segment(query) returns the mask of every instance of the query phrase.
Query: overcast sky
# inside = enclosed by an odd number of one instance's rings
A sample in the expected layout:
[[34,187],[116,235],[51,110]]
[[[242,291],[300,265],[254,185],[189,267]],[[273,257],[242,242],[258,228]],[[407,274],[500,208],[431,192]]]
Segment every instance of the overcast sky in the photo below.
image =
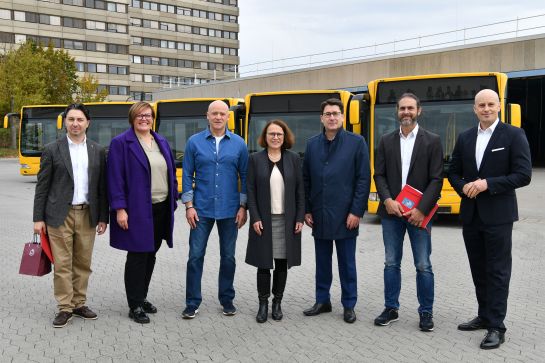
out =
[[[418,37],[499,22],[500,24],[486,28],[468,29],[465,33],[467,38],[515,30],[516,22],[507,22],[519,18],[541,15],[543,16],[519,21],[519,29],[540,26],[542,29],[520,32],[518,36],[545,32],[545,0],[525,0],[427,1],[419,1],[315,0],[239,0],[240,14],[239,20],[240,26],[240,61],[242,74],[266,68],[273,66],[324,62],[333,59],[348,59],[358,56],[391,51],[396,40],[395,49],[418,47]],[[420,39],[420,44],[440,44],[464,38],[464,31]],[[278,59],[373,45],[391,43],[386,45],[292,60],[283,62]],[[415,37],[415,41],[397,42],[401,40]],[[264,61],[269,62],[256,66],[251,64]]]

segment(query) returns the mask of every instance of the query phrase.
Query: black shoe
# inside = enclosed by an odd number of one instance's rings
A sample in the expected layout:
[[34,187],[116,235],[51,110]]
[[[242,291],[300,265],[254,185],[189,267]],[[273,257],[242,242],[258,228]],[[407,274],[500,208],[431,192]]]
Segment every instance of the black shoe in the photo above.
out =
[[378,326],[386,326],[393,322],[397,321],[399,317],[398,316],[398,312],[396,309],[390,308],[385,308],[383,312],[374,320],[374,324]]
[[143,304],[142,302],[142,308],[144,311],[145,312],[149,314],[153,314],[157,313],[158,310],[157,309],[152,303],[147,300],[144,300]]
[[472,331],[482,329],[487,329],[487,328],[483,320],[478,316],[473,319],[465,323],[459,324],[458,326],[458,330],[465,331]]
[[144,311],[142,307],[138,306],[138,307],[134,309],[130,309],[129,314],[129,318],[133,319],[136,322],[141,324],[145,324],[150,323],[150,320],[145,311]]
[[348,323],[354,323],[356,320],[356,316],[355,312],[353,308],[344,308],[344,321]]
[[198,308],[187,306],[182,313],[182,317],[185,319],[193,319],[197,315],[199,311]]
[[72,318],[72,313],[64,311],[60,311],[56,316],[53,321],[53,326],[56,328],[61,328],[67,325],[67,324]]
[[505,333],[500,331],[496,329],[490,329],[480,344],[480,348],[486,350],[499,348],[501,344],[505,342]]
[[271,316],[273,320],[278,321],[282,320],[283,316],[283,313],[281,307],[281,300],[275,297],[272,302],[272,309]]
[[224,316],[234,316],[237,312],[237,310],[233,303],[226,303],[223,307],[222,312]]
[[420,321],[419,326],[420,330],[426,332],[430,332],[434,330],[434,326],[433,317],[432,313],[426,312],[422,312],[424,313],[420,313]]
[[309,316],[313,316],[318,315],[322,313],[331,312],[332,308],[331,303],[326,303],[320,304],[322,303],[316,303],[312,307],[308,309],[303,311],[304,315]]
[[259,302],[259,306],[258,311],[256,317],[256,321],[259,323],[263,323],[267,321],[268,315],[268,300],[264,300]]

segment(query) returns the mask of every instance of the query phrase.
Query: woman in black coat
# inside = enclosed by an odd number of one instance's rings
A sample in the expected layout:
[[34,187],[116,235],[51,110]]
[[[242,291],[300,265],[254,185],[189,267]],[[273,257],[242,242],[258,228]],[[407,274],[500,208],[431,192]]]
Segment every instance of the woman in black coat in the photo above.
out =
[[272,291],[274,295],[272,309],[272,319],[282,320],[281,302],[287,278],[287,268],[301,264],[301,234],[304,218],[304,189],[300,157],[297,154],[288,150],[294,143],[293,133],[282,120],[272,120],[264,128],[257,142],[265,149],[250,156],[248,168],[247,181],[248,208],[250,213],[249,241],[247,246],[246,263],[257,267],[257,284],[259,307],[256,319],[259,323],[266,322],[268,313],[268,300],[271,289],[270,269],[274,267]]

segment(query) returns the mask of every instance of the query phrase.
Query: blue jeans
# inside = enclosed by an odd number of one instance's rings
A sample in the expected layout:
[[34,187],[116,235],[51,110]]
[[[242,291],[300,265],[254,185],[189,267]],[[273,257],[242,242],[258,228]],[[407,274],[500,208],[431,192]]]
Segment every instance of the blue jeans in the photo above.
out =
[[216,222],[219,236],[220,252],[220,261],[218,291],[218,297],[221,305],[231,304],[235,296],[235,292],[233,284],[236,266],[235,258],[236,242],[238,232],[237,225],[234,218],[218,219],[203,217],[199,217],[196,228],[191,230],[189,242],[190,247],[187,265],[186,282],[186,306],[191,307],[198,308],[202,300],[201,289],[201,283],[205,253],[209,236],[214,224]]
[[399,298],[401,286],[401,272],[400,268],[403,252],[403,243],[405,232],[408,232],[414,260],[414,264],[416,268],[416,278],[417,296],[419,304],[418,313],[426,312],[433,313],[434,290],[434,276],[430,259],[431,251],[431,221],[428,225],[429,232],[424,229],[419,228],[412,225],[404,218],[396,217],[383,217],[381,220],[385,250],[384,287],[385,301],[385,308],[399,309]]
[[[357,275],[355,258],[356,244],[356,238],[343,239],[335,240],[337,254],[339,274],[342,294],[340,299],[344,308],[354,308],[357,300]],[[315,238],[316,272],[316,303],[330,303],[330,289],[332,282],[332,264],[333,240],[319,239]]]

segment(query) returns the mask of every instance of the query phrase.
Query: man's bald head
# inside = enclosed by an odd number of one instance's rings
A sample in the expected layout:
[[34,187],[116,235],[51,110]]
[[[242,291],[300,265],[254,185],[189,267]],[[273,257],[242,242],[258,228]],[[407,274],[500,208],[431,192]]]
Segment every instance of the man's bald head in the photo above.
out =
[[477,104],[478,100],[479,100],[485,97],[488,98],[492,98],[496,100],[498,104],[500,102],[498,94],[494,91],[490,89],[483,89],[476,94],[475,99],[475,104]]
[[211,102],[208,108],[208,112],[211,112],[211,110],[222,110],[227,112],[228,111],[228,107],[226,103],[224,101],[218,100],[214,100],[216,101]]

